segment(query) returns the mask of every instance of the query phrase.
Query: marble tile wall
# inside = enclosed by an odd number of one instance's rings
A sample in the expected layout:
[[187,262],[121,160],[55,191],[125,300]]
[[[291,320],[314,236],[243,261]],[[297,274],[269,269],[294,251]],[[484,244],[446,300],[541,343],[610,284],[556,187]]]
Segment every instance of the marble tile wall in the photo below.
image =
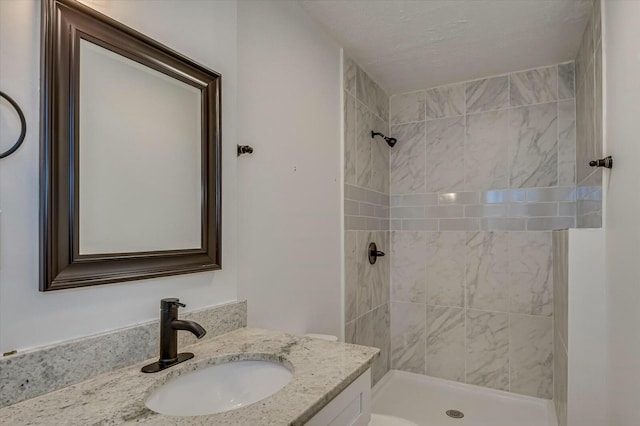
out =
[[380,193],[376,191],[352,185],[345,184],[344,195],[345,225],[345,230],[389,230],[389,208],[390,198],[388,194]]
[[[113,370],[125,367],[158,356],[159,322],[155,321],[149,323],[62,343],[47,347],[0,358],[0,408],[9,405],[50,392],[69,385],[80,382]],[[198,322],[207,330],[205,340],[247,326],[247,302],[243,301],[185,313],[180,317]],[[179,348],[195,343],[197,339],[189,333],[178,333]]]
[[345,274],[345,341],[380,348],[381,354],[372,367],[372,379],[375,384],[390,368],[391,343],[390,266],[389,256],[379,258],[374,266],[368,262],[367,249],[370,242],[375,242],[380,250],[388,254],[390,250],[389,235],[389,147],[380,137],[372,139],[370,134],[372,130],[388,135],[389,97],[355,62],[344,56],[344,128],[345,150],[344,154]]
[[390,167],[391,293],[391,367],[462,382],[544,398],[552,398],[554,365],[552,230],[575,227],[577,206],[574,80],[574,62],[393,96],[390,101],[391,136],[398,138],[398,144],[391,151]]
[[385,92],[352,60],[345,55],[343,72],[344,88],[344,179],[345,189],[344,202],[345,230],[388,230],[389,204],[389,146],[379,137],[371,139],[371,130],[388,134],[389,99]]
[[584,32],[579,50],[575,60],[576,108],[576,132],[577,184],[577,228],[600,228],[602,224],[602,168],[592,169],[588,164],[590,160],[598,159],[603,157],[602,100],[602,57],[600,0],[594,2],[591,15]]
[[390,152],[390,194],[397,195],[449,192],[478,192],[491,190],[557,187],[571,187],[576,185],[575,141],[574,63],[570,62],[494,77],[392,96],[390,100],[390,116],[391,134],[400,141]]
[[390,263],[389,256],[379,257],[375,265],[371,265],[368,260],[367,249],[370,242],[375,242],[379,250],[389,254],[389,231],[345,231],[345,338],[346,342],[381,348],[381,355],[374,363],[372,370],[372,379],[375,384],[390,368],[391,334],[390,277]]
[[553,354],[554,386],[553,399],[559,426],[567,426],[567,403],[568,381],[568,231],[553,231],[553,255],[554,263],[553,268],[554,290],[554,317],[553,340]]
[[378,137],[372,140],[371,135],[372,130],[388,135],[389,99],[385,92],[353,61],[345,55],[344,64],[344,136],[345,142],[344,183],[372,190],[384,194],[389,194],[389,146]]
[[391,368],[551,399],[553,392],[553,295],[552,236],[550,231],[531,232],[497,231],[453,231],[435,232],[413,231],[391,231]]

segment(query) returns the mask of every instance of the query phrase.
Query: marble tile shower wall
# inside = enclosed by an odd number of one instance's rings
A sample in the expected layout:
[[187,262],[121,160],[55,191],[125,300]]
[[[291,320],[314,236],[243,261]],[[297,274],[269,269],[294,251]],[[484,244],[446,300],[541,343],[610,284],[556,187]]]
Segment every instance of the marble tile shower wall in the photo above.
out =
[[391,368],[398,369],[545,398],[553,396],[553,286],[551,229],[575,227],[576,201],[574,66],[573,62],[394,96],[390,100],[391,133],[399,142],[391,153],[390,191],[391,267]]
[[601,33],[601,1],[594,2],[592,12],[584,33],[580,47],[575,61],[576,67],[576,89],[577,167],[577,228],[600,228],[602,224],[602,180],[603,168],[594,169],[589,166],[588,161],[603,158],[602,99],[602,56]]
[[553,231],[553,255],[554,263],[553,268],[554,290],[554,317],[553,348],[554,388],[553,399],[559,426],[567,426],[568,375],[568,280],[569,276],[568,261],[568,230]]
[[475,81],[393,96],[390,105],[391,134],[399,140],[391,155],[390,189],[391,193],[390,230],[455,231],[503,230],[550,230],[575,226],[576,205],[574,67],[573,62]]
[[390,262],[388,256],[379,258],[375,265],[368,264],[367,249],[370,242],[375,242],[380,250],[389,253],[389,146],[379,138],[371,139],[372,130],[388,135],[389,97],[355,62],[344,56],[344,135],[345,145],[344,160],[345,260],[345,341],[379,348],[382,352],[372,367],[372,381],[376,382],[390,369]]
[[550,399],[553,391],[552,340],[553,281],[551,232],[478,232],[448,231],[444,232],[392,231],[391,368]]

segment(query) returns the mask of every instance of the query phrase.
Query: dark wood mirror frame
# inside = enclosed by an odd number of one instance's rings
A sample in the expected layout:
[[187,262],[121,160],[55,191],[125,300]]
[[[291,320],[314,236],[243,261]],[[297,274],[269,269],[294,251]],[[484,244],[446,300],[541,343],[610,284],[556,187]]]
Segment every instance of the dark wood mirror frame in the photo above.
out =
[[[41,193],[40,212],[40,291],[46,291],[221,269],[221,75],[195,62],[151,39],[74,0],[42,0],[41,130],[40,189]],[[78,238],[79,218],[78,202],[79,72],[80,39],[93,43],[201,90],[201,155],[202,179],[201,248],[128,253],[80,255]]]

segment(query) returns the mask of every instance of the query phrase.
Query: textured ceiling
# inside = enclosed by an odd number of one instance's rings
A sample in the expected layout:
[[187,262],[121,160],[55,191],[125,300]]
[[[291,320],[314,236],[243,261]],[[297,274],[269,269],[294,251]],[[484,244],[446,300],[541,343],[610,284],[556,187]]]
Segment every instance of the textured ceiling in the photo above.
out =
[[311,17],[318,21],[345,49],[389,94],[393,94],[561,62],[571,60],[575,57],[591,6],[591,0],[422,0],[418,1],[392,0],[301,0],[301,4]]

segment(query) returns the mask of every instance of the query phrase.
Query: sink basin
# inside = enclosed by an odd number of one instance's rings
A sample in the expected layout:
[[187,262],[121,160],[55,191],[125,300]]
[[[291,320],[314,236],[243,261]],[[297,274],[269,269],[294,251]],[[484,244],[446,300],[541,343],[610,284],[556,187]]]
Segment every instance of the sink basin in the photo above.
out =
[[219,413],[239,408],[259,401],[275,393],[286,385],[293,377],[293,373],[281,364],[265,361],[237,361],[207,367],[179,377],[165,384],[154,392],[146,401],[146,405],[149,409],[162,414],[176,416],[195,416]]

